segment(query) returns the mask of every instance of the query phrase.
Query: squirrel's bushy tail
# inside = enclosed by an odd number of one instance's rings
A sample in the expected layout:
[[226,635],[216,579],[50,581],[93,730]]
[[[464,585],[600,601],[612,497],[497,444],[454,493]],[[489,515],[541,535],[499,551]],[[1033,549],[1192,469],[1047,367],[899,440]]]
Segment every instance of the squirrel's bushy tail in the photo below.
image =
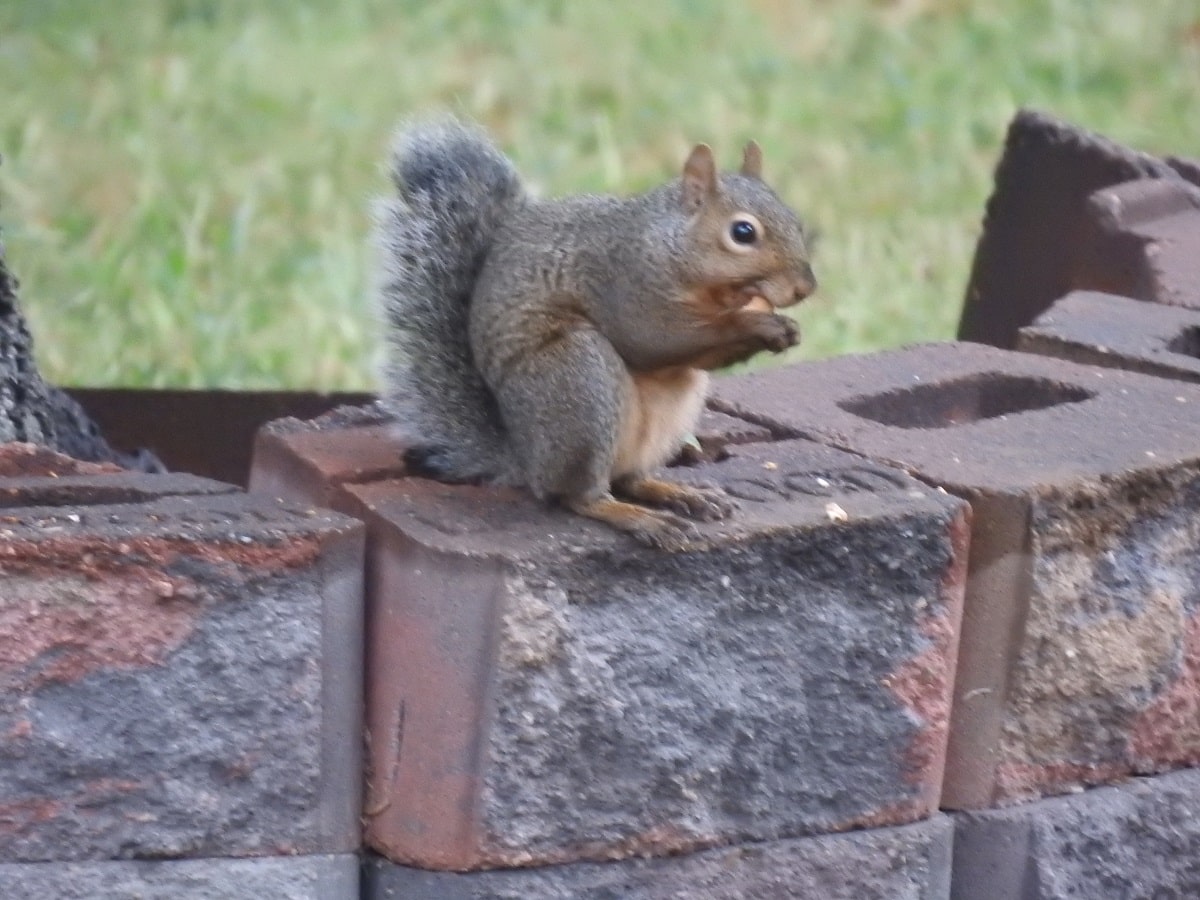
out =
[[516,481],[516,466],[507,445],[495,401],[475,368],[468,340],[468,313],[472,290],[499,223],[513,205],[522,201],[523,189],[514,167],[480,130],[449,118],[402,128],[393,145],[390,171],[399,195],[380,204],[376,224],[377,247],[381,258],[378,290],[388,343],[384,403],[396,418],[400,434],[413,448],[412,454],[434,473],[455,480]]

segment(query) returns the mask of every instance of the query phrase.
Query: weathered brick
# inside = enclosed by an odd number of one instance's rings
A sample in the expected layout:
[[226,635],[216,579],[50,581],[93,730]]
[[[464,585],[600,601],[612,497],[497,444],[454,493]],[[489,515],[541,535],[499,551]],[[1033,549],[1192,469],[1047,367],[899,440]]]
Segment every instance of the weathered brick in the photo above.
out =
[[615,900],[779,900],[783,898],[819,898],[823,900],[948,900],[953,827],[946,816],[910,825],[720,848],[666,859],[638,859],[463,874],[421,871],[374,859],[367,862],[364,877],[364,900]]
[[134,503],[170,495],[232,493],[239,489],[235,486],[184,473],[160,474],[152,475],[123,469],[111,463],[95,463],[78,460],[37,445],[18,442],[0,444],[0,508],[28,506],[82,506],[106,503]]
[[124,471],[114,463],[99,463],[82,461],[63,454],[42,445],[18,441],[0,442],[0,478],[17,477],[56,477],[62,475],[92,475],[118,473]]
[[[256,436],[248,489],[252,492],[268,496],[282,496],[333,509],[346,509],[346,497],[339,489],[343,484],[371,482],[408,475],[403,458],[404,447],[394,435],[386,417],[376,406],[344,407],[312,420],[282,419],[265,425]],[[684,455],[691,462],[720,459],[728,446],[771,439],[768,428],[715,411],[704,410],[694,435],[701,447]]]
[[34,506],[52,506],[59,507],[138,503],[161,497],[181,495],[228,494],[240,491],[236,486],[184,473],[160,474],[153,475],[122,471],[97,475],[24,476],[0,478],[0,509]]
[[750,411],[781,433],[807,435],[904,468],[970,501],[973,513],[970,561],[943,806],[967,808],[1200,762],[1200,534],[1195,513],[1200,500],[1200,386],[969,344],[941,344],[765,371],[718,382],[715,402],[743,415]]
[[[540,505],[519,491],[446,485],[417,478],[344,486],[368,524],[368,843],[396,861],[437,869],[472,869],[682,852],[705,846],[920,819],[934,811],[940,786],[965,552],[965,505],[892,470],[807,442],[731,446],[725,462],[675,470],[680,478],[716,481],[743,503],[732,522],[702,526],[695,549],[675,555],[652,551],[598,523]],[[847,521],[830,521],[832,502],[840,504]]]
[[1200,895],[1200,770],[1188,770],[999,810],[956,815],[952,898],[956,900],[1065,900],[1115,898],[1126,900],[1188,900]]
[[359,859],[353,854],[246,859],[128,860],[65,863],[59,862],[0,864],[0,895],[9,900],[189,900],[359,900]]
[[1136,179],[1170,179],[1182,182],[1178,172],[1165,161],[1127,148],[1101,136],[1037,112],[1022,109],[1011,122],[983,223],[983,232],[977,246],[958,332],[960,339],[1013,348],[1019,328],[1029,324],[1055,300],[1076,288],[1125,292],[1114,287],[1076,282],[1080,259],[1092,257],[1094,234],[1085,211],[1090,194],[1102,188]]
[[1200,310],[1200,188],[1180,179],[1132,181],[1097,191],[1088,200],[1085,209],[1085,234],[1078,259],[1074,262],[1073,286],[1193,309]]
[[1021,329],[1016,349],[1086,364],[1114,367],[1191,382],[1200,382],[1200,311],[1151,303],[1102,293],[1074,292],[1057,302],[1030,326]]
[[362,526],[336,514],[298,510],[243,494],[198,494],[129,502],[9,508],[0,518],[0,861],[343,852],[359,845],[360,713]]
[[284,419],[269,423],[256,434],[248,485],[250,492],[267,496],[286,496],[294,502],[303,502],[334,509],[345,509],[347,500],[340,486],[349,483],[375,481],[407,474],[403,458],[404,447],[394,438],[385,418],[372,407],[340,408],[314,420]]

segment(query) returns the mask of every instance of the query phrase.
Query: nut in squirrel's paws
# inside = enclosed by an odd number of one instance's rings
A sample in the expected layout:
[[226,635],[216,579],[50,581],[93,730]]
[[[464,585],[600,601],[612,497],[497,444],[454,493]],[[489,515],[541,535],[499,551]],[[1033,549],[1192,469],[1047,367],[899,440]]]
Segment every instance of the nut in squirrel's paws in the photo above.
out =
[[797,323],[790,317],[776,311],[776,307],[765,297],[759,294],[754,294],[739,309],[743,312],[750,312],[762,316],[761,324],[756,329],[761,337],[763,348],[775,352],[781,352],[799,343],[799,329]]

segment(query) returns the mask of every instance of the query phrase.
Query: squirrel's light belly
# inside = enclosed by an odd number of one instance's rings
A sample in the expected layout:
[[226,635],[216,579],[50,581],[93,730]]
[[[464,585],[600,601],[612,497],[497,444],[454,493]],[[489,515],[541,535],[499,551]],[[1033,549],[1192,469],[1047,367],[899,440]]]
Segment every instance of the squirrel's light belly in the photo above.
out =
[[709,380],[707,372],[690,368],[676,368],[650,373],[630,374],[631,383],[620,429],[612,477],[649,471],[669,461],[678,451],[686,437],[693,432],[704,405]]

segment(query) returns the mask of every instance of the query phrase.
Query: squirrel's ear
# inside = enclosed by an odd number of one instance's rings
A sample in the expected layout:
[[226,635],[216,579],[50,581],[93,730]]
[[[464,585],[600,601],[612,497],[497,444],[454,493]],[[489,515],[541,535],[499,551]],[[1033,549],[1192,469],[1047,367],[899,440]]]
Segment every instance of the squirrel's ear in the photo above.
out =
[[717,192],[717,171],[712,149],[706,144],[695,145],[684,165],[682,177],[682,197],[685,208],[689,211],[694,211],[700,208],[709,197]]
[[751,140],[745,145],[741,170],[741,174],[758,179],[762,178],[762,171],[763,157],[760,145],[755,141]]

